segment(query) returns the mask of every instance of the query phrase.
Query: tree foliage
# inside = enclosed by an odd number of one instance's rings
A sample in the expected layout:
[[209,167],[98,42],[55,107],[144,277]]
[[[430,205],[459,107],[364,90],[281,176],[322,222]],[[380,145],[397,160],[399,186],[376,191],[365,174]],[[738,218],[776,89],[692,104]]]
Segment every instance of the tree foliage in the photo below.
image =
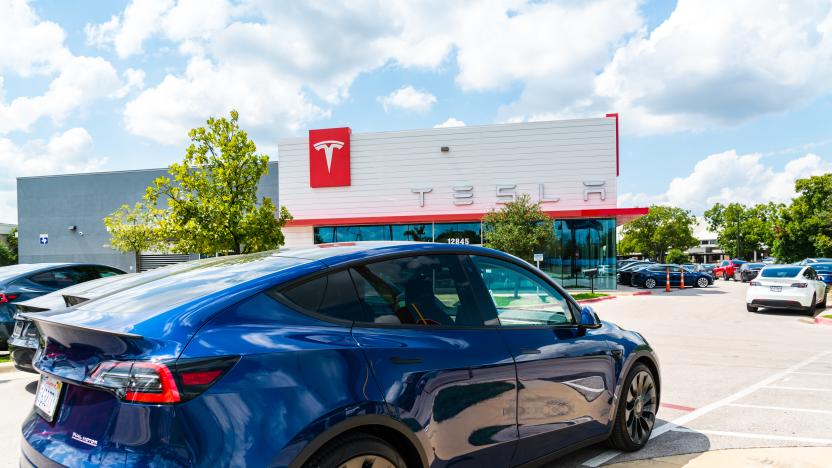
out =
[[137,269],[140,269],[139,255],[143,251],[151,250],[158,247],[165,248],[160,231],[160,222],[161,212],[147,208],[143,203],[139,202],[132,207],[125,204],[103,220],[110,235],[110,247],[122,253],[133,253],[136,257]]
[[208,118],[206,126],[193,129],[189,132],[191,143],[186,150],[184,160],[169,167],[169,176],[158,177],[147,189],[142,203],[131,208],[123,206],[109,217],[112,233],[123,233],[121,240],[114,236],[111,243],[115,248],[141,236],[141,228],[152,240],[150,246],[164,245],[169,250],[180,253],[200,253],[204,254],[225,253],[237,254],[273,249],[285,243],[281,229],[291,217],[285,206],[280,208],[279,214],[275,218],[276,207],[269,197],[258,198],[257,191],[259,180],[268,173],[268,155],[258,154],[255,144],[239,126],[237,111],[232,110],[229,118]]
[[6,237],[5,243],[0,241],[0,266],[6,266],[16,264],[18,263],[18,248],[17,227],[13,227]]
[[484,244],[488,247],[506,252],[531,262],[535,252],[542,251],[546,244],[554,239],[552,220],[541,210],[539,204],[532,201],[530,195],[522,194],[514,201],[507,203],[498,211],[493,210],[483,218],[484,228]]
[[798,196],[794,198],[790,206],[782,210],[780,222],[774,228],[775,240],[773,246],[773,254],[779,259],[790,262],[795,261],[808,257],[832,257],[832,173],[797,180],[795,186]]
[[665,259],[666,263],[677,264],[682,264],[690,262],[690,257],[682,250],[677,248],[673,248],[668,251]]
[[664,263],[667,251],[674,248],[683,251],[698,244],[698,240],[693,235],[693,226],[696,220],[689,212],[680,208],[666,206],[654,205],[649,208],[649,213],[628,223],[624,226],[622,236],[618,246],[619,253],[623,255],[635,253],[640,253]]
[[725,253],[736,258],[752,258],[755,252],[760,252],[771,248],[775,243],[775,227],[780,223],[785,205],[771,202],[750,207],[737,203],[724,204],[717,203],[703,213],[710,229],[718,234],[717,242]]

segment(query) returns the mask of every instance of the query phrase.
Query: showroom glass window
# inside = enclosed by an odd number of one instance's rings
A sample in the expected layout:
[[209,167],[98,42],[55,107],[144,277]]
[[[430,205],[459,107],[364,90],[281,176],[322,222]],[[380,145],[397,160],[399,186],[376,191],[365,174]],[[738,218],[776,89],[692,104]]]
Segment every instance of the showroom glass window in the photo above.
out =
[[432,224],[398,224],[394,225],[341,226],[314,227],[314,243],[322,243],[369,241],[419,241],[430,242],[432,238]]
[[587,269],[598,268],[598,273],[593,286],[597,289],[616,289],[616,219],[569,219],[567,220],[555,220],[553,224],[554,233],[553,240],[545,249],[541,268],[563,287],[570,289],[590,289],[590,279],[584,274]]
[[434,224],[434,242],[442,243],[473,245],[478,245],[482,244],[481,222],[475,222],[473,223],[438,223]]
[[568,300],[552,286],[526,269],[505,261],[487,257],[471,256],[482,277],[491,300],[494,305],[501,326],[519,326],[540,325],[547,326],[573,324],[574,320]]

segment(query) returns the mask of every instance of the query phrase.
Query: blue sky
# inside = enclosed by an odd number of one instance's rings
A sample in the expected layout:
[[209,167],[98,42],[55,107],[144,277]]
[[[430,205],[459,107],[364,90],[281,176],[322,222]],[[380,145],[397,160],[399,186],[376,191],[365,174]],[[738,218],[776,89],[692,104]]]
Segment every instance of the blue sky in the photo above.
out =
[[442,124],[484,124],[516,121],[603,116],[607,112],[620,112],[622,128],[619,204],[626,207],[668,202],[698,213],[716,201],[758,202],[791,198],[794,178],[832,171],[832,5],[828,2],[755,2],[599,0],[581,1],[427,1],[273,2],[261,0],[32,1],[12,0],[0,4],[0,162],[7,170],[0,174],[0,222],[16,221],[16,176],[157,167],[182,159],[188,129],[234,107],[261,150],[276,159],[278,138],[305,133],[306,129],[348,125],[356,132],[433,127]]

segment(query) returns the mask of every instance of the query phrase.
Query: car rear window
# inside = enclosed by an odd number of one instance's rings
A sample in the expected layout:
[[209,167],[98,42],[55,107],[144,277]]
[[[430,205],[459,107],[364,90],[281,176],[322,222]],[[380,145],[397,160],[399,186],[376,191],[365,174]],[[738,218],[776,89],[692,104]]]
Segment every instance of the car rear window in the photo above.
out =
[[819,265],[817,264],[812,266],[812,267],[816,272],[821,273],[828,273],[832,272],[832,264]]
[[802,268],[803,267],[781,267],[777,268],[766,268],[761,271],[761,276],[765,278],[790,278],[794,277],[798,275]]
[[33,271],[41,269],[49,265],[37,264],[21,264],[17,265],[13,265],[0,268],[0,281],[4,281],[27,273]]

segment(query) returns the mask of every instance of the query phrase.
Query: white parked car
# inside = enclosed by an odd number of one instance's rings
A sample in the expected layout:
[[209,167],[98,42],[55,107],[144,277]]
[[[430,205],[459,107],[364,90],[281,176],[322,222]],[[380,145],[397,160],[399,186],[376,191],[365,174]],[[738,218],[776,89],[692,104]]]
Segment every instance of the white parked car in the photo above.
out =
[[768,265],[763,268],[754,280],[750,282],[746,295],[747,311],[754,312],[761,307],[788,309],[797,309],[813,313],[816,307],[826,307],[827,285],[818,278],[817,274],[812,267],[796,265]]

